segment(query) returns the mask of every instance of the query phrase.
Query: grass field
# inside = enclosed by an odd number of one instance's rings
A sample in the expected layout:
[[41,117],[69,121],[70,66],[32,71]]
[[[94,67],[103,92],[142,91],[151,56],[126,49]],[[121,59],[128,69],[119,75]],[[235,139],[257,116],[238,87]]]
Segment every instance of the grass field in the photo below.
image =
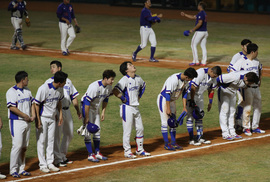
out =
[[[244,177],[249,170],[250,180],[256,179],[257,174],[265,175],[269,168],[269,162],[265,161],[270,148],[269,144],[258,148],[245,148],[226,153],[178,160],[162,164],[151,165],[142,169],[128,169],[124,171],[134,181],[165,181],[179,181],[179,177],[173,177],[179,175],[185,175],[182,181],[227,181],[231,178]],[[131,54],[139,43],[140,39],[139,35],[138,18],[107,16],[87,15],[77,14],[77,18],[82,28],[82,32],[77,37],[72,45],[71,50],[124,54]],[[6,91],[15,84],[14,76],[18,70],[26,70],[29,74],[29,87],[34,96],[39,86],[50,76],[49,63],[56,58],[50,57],[0,54],[0,115],[4,123],[4,127],[1,132],[3,145],[1,163],[8,162],[11,145],[11,138],[9,133],[5,95]],[[240,48],[240,41],[246,37],[259,45],[259,60],[266,66],[270,66],[269,59],[270,26],[233,25],[222,23],[209,23],[208,54],[209,62],[229,62],[231,58]],[[172,74],[183,70],[160,68],[137,67],[137,74],[143,78],[147,85],[146,91],[142,98],[140,107],[145,129],[145,138],[160,137],[160,121],[156,103],[156,98],[165,80]],[[165,20],[160,24],[155,25],[154,29],[156,33],[158,43],[156,57],[161,58],[186,59],[191,61],[190,37],[181,36],[183,31],[193,26],[193,21]],[[25,43],[46,48],[59,49],[60,45],[60,38],[57,19],[54,13],[48,12],[32,12],[32,27],[23,29]],[[82,96],[91,82],[101,78],[102,72],[106,69],[113,69],[117,73],[116,82],[120,79],[119,65],[113,64],[96,63],[73,60],[61,59],[64,71],[68,73],[70,78],[80,94],[78,98]],[[106,119],[102,124],[102,138],[101,145],[105,146],[122,142],[122,126],[119,114],[119,100],[111,96],[108,107]],[[8,12],[1,9],[0,14],[0,22],[1,42],[10,42],[13,32]],[[270,117],[268,106],[270,92],[268,88],[269,78],[263,78],[261,90],[263,98],[262,118]],[[204,128],[219,127],[216,95],[213,108],[205,117]],[[37,157],[36,150],[36,141],[34,123],[32,125],[30,144],[27,153],[28,158]],[[83,139],[74,132],[74,137],[69,150],[74,152],[85,148]],[[126,181],[118,176],[124,176],[122,171],[118,171],[114,174],[110,173],[97,179],[97,181]],[[75,110],[71,108],[74,121],[74,131],[82,124],[76,117]],[[194,177],[197,172],[207,173],[207,177],[203,180]],[[148,56],[150,52],[149,44],[146,49],[140,52],[138,56]],[[245,165],[244,160],[252,158],[257,165]],[[182,126],[177,129],[178,133],[186,132],[186,128]],[[255,151],[260,151],[260,155],[253,159]],[[179,100],[178,105],[179,114],[182,106]],[[171,171],[168,179],[164,171]],[[235,168],[234,172],[226,172],[227,169]],[[260,181],[270,181],[266,177]],[[202,165],[198,170],[198,162]],[[221,165],[215,161],[222,161]],[[232,164],[234,161],[238,165]],[[229,162],[223,159],[231,160]],[[212,172],[216,169],[216,173]],[[85,179],[88,181],[93,179]]]

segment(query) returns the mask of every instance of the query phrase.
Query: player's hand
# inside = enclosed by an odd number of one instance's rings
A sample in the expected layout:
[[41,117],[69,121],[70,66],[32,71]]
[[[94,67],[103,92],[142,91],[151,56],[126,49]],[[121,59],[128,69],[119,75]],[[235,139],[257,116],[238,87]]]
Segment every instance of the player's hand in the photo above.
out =
[[166,109],[166,113],[169,117],[171,115],[171,111],[170,108],[168,108]]
[[77,111],[77,115],[80,120],[82,117],[82,113],[79,111]]
[[59,118],[58,126],[61,126],[63,123],[63,118]]
[[32,116],[31,118],[30,116],[30,122],[33,122],[35,119],[36,118]]
[[179,13],[182,15],[180,16],[185,16],[185,13],[183,12]]
[[183,114],[184,111],[187,112],[187,110],[185,106],[182,111]]
[[101,121],[104,121],[105,119],[105,115],[103,113],[101,116]]
[[42,126],[41,122],[36,122],[36,127],[37,129],[41,129],[42,127]]
[[66,20],[67,25],[70,25],[70,21],[68,20]]
[[207,111],[209,112],[211,110],[212,104],[210,102],[208,105]]
[[32,122],[30,117],[27,115],[26,115],[22,118],[27,122]]
[[163,14],[161,14],[157,15],[158,18],[162,18],[163,16]]
[[18,7],[18,3],[15,3],[14,8]]

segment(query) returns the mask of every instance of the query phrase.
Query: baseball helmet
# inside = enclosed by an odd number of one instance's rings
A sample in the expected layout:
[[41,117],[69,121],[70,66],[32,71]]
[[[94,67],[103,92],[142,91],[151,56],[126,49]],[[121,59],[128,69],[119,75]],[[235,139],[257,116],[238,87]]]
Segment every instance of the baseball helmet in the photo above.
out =
[[202,110],[197,106],[195,106],[193,110],[192,115],[195,120],[202,119],[204,116],[204,111]]
[[100,129],[97,125],[90,122],[89,122],[87,126],[87,128],[88,132],[93,133],[95,133],[99,131]]
[[175,114],[172,113],[170,117],[168,118],[167,122],[170,127],[170,128],[174,128],[178,127],[178,125]]
[[189,36],[190,33],[189,30],[187,30],[183,32],[184,36]]

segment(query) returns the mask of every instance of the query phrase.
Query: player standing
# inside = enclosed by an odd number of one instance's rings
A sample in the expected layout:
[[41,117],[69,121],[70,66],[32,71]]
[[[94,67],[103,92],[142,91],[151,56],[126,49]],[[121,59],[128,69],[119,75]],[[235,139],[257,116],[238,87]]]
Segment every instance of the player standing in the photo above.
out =
[[[162,88],[160,93],[157,98],[157,104],[159,111],[161,119],[161,130],[165,145],[164,148],[167,150],[184,149],[176,143],[176,128],[170,128],[171,143],[169,143],[168,136],[168,122],[167,124],[168,119],[172,114],[176,114],[176,105],[175,101],[178,99],[185,88],[188,87],[188,83],[194,78],[197,77],[197,73],[195,69],[193,68],[187,68],[184,73],[176,73],[167,78]],[[187,112],[186,107],[186,96],[182,99],[183,105],[183,111]]]
[[218,94],[219,102],[219,120],[222,132],[222,135],[223,139],[228,140],[240,139],[243,137],[241,136],[236,134],[234,126],[234,119],[235,109],[236,97],[235,97],[237,89],[241,88],[245,88],[249,86],[254,83],[258,83],[259,79],[257,75],[253,72],[243,71],[240,71],[236,72],[232,72],[227,74],[223,74],[221,75],[217,78],[217,82],[219,86]]
[[20,71],[15,75],[16,85],[12,87],[7,91],[6,96],[8,111],[9,124],[12,140],[12,146],[10,156],[10,175],[16,178],[20,178],[20,175],[27,176],[32,175],[24,170],[25,166],[25,153],[27,149],[29,143],[31,124],[34,120],[36,116],[34,106],[32,103],[34,99],[30,91],[27,87],[28,83],[28,74],[24,71]]
[[[1,130],[3,126],[2,119],[0,116],[0,158],[1,156],[2,147],[2,143]],[[6,176],[0,173],[0,179],[5,179],[6,177]]]
[[[255,72],[259,78],[259,83],[248,86],[248,88],[243,92],[242,90],[243,98],[243,103],[241,104],[243,107],[243,119],[242,123],[243,127],[243,131],[247,136],[251,136],[252,134],[250,130],[251,129],[253,133],[265,133],[265,131],[260,129],[259,126],[260,119],[261,115],[261,95],[260,91],[262,70],[262,66],[260,62],[256,59],[258,55],[258,47],[255,43],[250,43],[247,47],[247,55],[240,59],[233,65],[232,70],[234,71],[238,71],[243,70]],[[253,114],[252,127],[250,121],[250,116],[252,105],[253,107]]]
[[[61,47],[62,55],[66,56],[70,54],[70,53],[68,50],[69,47],[75,38],[76,36],[73,25],[71,24],[72,20],[76,23],[74,24],[78,26],[78,23],[76,18],[74,14],[73,6],[70,4],[70,0],[63,0],[63,3],[62,3],[58,6],[56,14],[59,19],[59,26],[61,37]],[[69,35],[68,40],[67,38],[67,34]]]
[[[35,108],[37,115],[36,128],[37,145],[37,149],[39,161],[39,166],[41,171],[47,173],[51,171],[60,171],[60,169],[54,166],[53,161],[54,163],[54,150],[53,152],[54,146],[55,126],[56,120],[55,122],[56,109],[60,110],[59,111],[59,121],[58,126],[61,126],[63,120],[61,100],[64,98],[63,89],[57,89],[62,87],[66,84],[66,80],[68,76],[67,74],[61,71],[57,71],[54,76],[54,81],[50,83],[45,83],[39,87],[36,95],[35,102]],[[45,155],[45,149],[46,151],[46,158]]]
[[[77,112],[77,116],[78,116],[80,120],[82,116],[80,110],[77,97],[79,94],[69,78],[67,78],[65,86],[63,88],[64,97],[61,101],[62,107],[63,120],[63,124],[60,126],[55,128],[54,154],[55,159],[54,160],[54,164],[56,164],[56,166],[62,166],[60,167],[67,166],[67,164],[70,164],[74,162],[69,160],[68,160],[66,155],[67,155],[69,145],[73,137],[73,123],[72,116],[70,111],[70,107],[71,103],[72,103]],[[53,75],[58,71],[62,71],[62,63],[59,61],[55,60],[50,63],[50,68],[51,72]],[[45,83],[51,83],[54,81],[54,77],[50,77]],[[58,122],[60,121],[55,121]],[[62,137],[62,142],[61,140]]]
[[191,81],[191,86],[190,91],[188,94],[187,98],[189,102],[187,108],[188,111],[187,116],[187,124],[186,122],[188,132],[190,137],[190,142],[188,142],[192,145],[211,144],[211,141],[204,139],[203,134],[203,120],[201,119],[195,119],[195,126],[197,131],[197,135],[196,139],[194,139],[193,130],[193,121],[194,119],[192,114],[193,110],[195,104],[196,105],[202,110],[204,110],[204,95],[203,95],[206,90],[208,90],[209,103],[207,108],[208,112],[211,110],[214,94],[214,90],[216,87],[216,78],[223,73],[219,66],[216,66],[212,68],[201,68],[197,70],[196,71],[198,75],[198,76]]
[[120,72],[124,75],[119,81],[116,85],[113,90],[113,94],[120,99],[121,99],[122,103],[120,106],[120,117],[122,118],[123,132],[123,140],[124,156],[132,159],[137,158],[131,151],[130,139],[133,125],[135,126],[136,134],[136,145],[137,143],[136,155],[145,156],[150,156],[150,153],[146,152],[143,147],[144,135],[144,129],[140,112],[138,107],[139,105],[139,100],[142,96],[145,90],[145,83],[141,77],[135,74],[136,72],[136,68],[131,62],[127,61],[120,64]]
[[[207,58],[207,52],[206,45],[208,36],[207,25],[207,16],[205,11],[206,5],[206,3],[202,2],[200,2],[197,7],[199,12],[197,15],[189,15],[183,12],[181,12],[181,15],[186,17],[190,19],[196,19],[196,23],[194,28],[188,31],[191,32],[189,33],[195,32],[192,39],[191,44],[192,51],[193,55],[193,62],[188,65],[192,65],[190,66],[197,65],[206,66]],[[200,43],[202,50],[202,56],[201,65],[199,62],[197,50],[197,45]]]
[[157,62],[159,61],[155,59],[154,56],[156,49],[156,45],[157,45],[155,33],[153,29],[152,28],[152,24],[158,22],[158,24],[161,20],[160,19],[164,15],[160,14],[155,16],[152,15],[150,10],[149,10],[151,6],[151,0],[145,0],[144,3],[145,7],[142,9],[140,19],[140,29],[141,43],[137,48],[135,52],[133,52],[132,59],[134,61],[136,61],[136,57],[139,51],[140,51],[147,46],[148,39],[150,41],[151,45],[151,53],[149,61],[152,62]]
[[23,0],[13,0],[9,3],[8,10],[9,11],[11,11],[11,22],[14,28],[14,33],[12,39],[12,43],[10,49],[18,50],[20,48],[16,46],[17,41],[18,39],[21,46],[21,47],[24,51],[27,47],[28,46],[24,44],[22,33],[22,21],[23,15],[28,16],[28,13],[26,9],[26,2]]
[[[101,129],[101,125],[100,121],[104,121],[105,119],[105,113],[108,102],[109,97],[112,93],[112,85],[114,81],[114,79],[116,75],[114,71],[112,70],[105,70],[103,73],[103,78],[102,80],[98,80],[90,84],[86,92],[82,98],[81,100],[82,104],[83,122],[84,126],[88,124],[89,122],[92,123],[96,124]],[[86,132],[84,141],[89,154],[88,159],[89,161],[94,162],[99,162],[99,160],[107,160],[107,157],[105,157],[101,154],[100,149],[100,129],[99,131],[93,134],[93,141],[95,149],[94,153],[92,149],[91,138],[91,133],[87,131]],[[102,102],[102,109],[101,118],[99,109]]]

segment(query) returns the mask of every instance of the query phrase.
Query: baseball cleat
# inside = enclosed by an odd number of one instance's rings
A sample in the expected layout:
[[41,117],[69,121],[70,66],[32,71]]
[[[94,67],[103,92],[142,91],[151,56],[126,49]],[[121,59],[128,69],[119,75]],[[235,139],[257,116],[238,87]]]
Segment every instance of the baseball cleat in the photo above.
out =
[[224,140],[229,140],[230,141],[234,140],[234,138],[230,136],[223,137]]
[[52,171],[56,172],[60,171],[60,169],[56,167],[52,164],[49,165],[49,170]]
[[24,171],[20,173],[20,175],[25,176],[31,176],[31,173],[26,171]]
[[138,152],[140,151],[136,151],[136,155],[143,156],[151,156],[151,154],[143,150],[142,151]]
[[5,179],[6,177],[6,175],[0,174],[0,179]]
[[233,139],[242,139],[243,137],[239,135],[235,134],[237,135],[232,136]]
[[66,167],[68,165],[64,162],[61,162],[56,165],[58,167]]
[[205,64],[201,64],[199,65],[205,67],[207,65]]
[[27,48],[27,45],[24,45],[21,47],[23,51],[24,50]]
[[194,66],[196,64],[194,63],[190,63],[189,66]]
[[95,154],[90,154],[88,157],[88,161],[95,162],[96,163],[100,161],[96,158]]
[[201,64],[199,63],[195,63],[196,66],[199,66]]
[[252,136],[252,132],[251,134],[250,129],[245,129],[244,132],[244,134],[248,136]]
[[69,54],[71,53],[69,52],[67,48],[66,53]]
[[42,168],[40,168],[40,172],[41,171],[45,173],[49,173],[51,171],[46,167]]
[[203,139],[205,138],[200,138],[198,141],[198,143],[205,144],[211,144],[211,141],[209,140]]
[[149,61],[150,62],[160,62],[154,58],[150,58]]
[[67,159],[63,162],[66,164],[72,164],[74,162]]
[[108,158],[103,156],[99,151],[98,151],[96,155],[95,156],[97,159],[102,160],[108,160]]
[[189,143],[190,145],[199,146],[202,144],[198,142],[197,142],[194,140],[190,140]]
[[132,59],[135,63],[136,61],[136,57],[137,55],[133,52],[132,57]]
[[257,128],[253,130],[252,129],[252,133],[261,133],[261,134],[265,133],[265,131],[260,129],[259,127]]
[[10,49],[13,50],[19,50],[20,48],[16,46],[11,46]]
[[127,154],[123,155],[127,158],[134,159],[137,157],[132,153],[128,153],[130,154]]
[[175,151],[176,149],[170,144],[165,144],[164,149],[169,150]]
[[170,144],[174,149],[183,150],[183,147],[179,146],[177,143],[171,144],[173,143]]
[[15,172],[10,175],[15,178],[20,178],[20,175],[16,172]]
[[62,52],[63,57],[64,56],[68,56],[68,53],[64,51],[65,52]]

